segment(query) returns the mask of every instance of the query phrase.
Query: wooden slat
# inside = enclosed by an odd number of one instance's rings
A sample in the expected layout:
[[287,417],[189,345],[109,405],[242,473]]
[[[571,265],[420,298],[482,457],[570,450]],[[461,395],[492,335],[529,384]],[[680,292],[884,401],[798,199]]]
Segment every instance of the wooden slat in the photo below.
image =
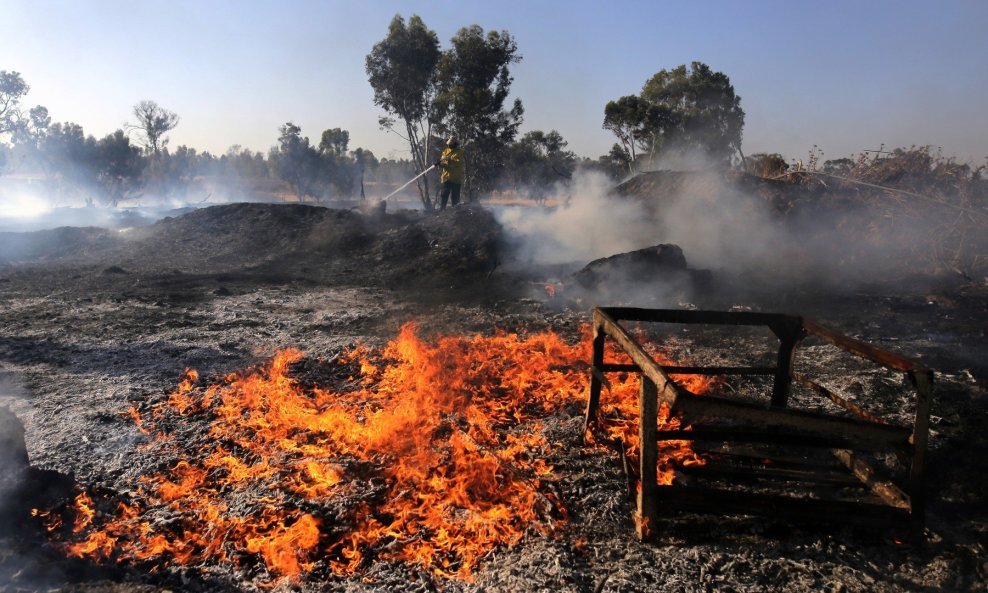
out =
[[863,451],[886,451],[889,445],[883,441],[876,443],[862,443],[860,439],[837,435],[811,435],[800,432],[769,430],[746,427],[712,427],[705,425],[685,430],[659,430],[657,439],[661,441],[678,440],[701,442],[742,443],[761,443],[822,449],[843,448],[853,447]]
[[793,373],[793,380],[803,386],[829,399],[838,406],[867,421],[882,424],[889,424],[884,420],[868,412],[856,404],[847,400],[841,396],[804,375],[797,373]]
[[704,465],[697,465],[685,466],[679,469],[682,473],[692,476],[721,476],[741,481],[750,480],[767,480],[823,484],[844,487],[866,487],[860,480],[850,474],[758,466],[741,466],[709,462]]
[[844,449],[838,449],[833,452],[836,458],[842,462],[853,474],[863,484],[888,504],[894,507],[907,510],[911,509],[910,497],[890,481],[880,479],[874,469],[865,461],[848,450]]
[[803,336],[801,320],[790,320],[786,322],[778,322],[772,326],[772,330],[780,340],[780,344],[777,354],[777,371],[774,378],[771,401],[772,406],[778,408],[786,408],[791,391],[792,377],[796,349]]
[[747,463],[770,467],[774,467],[820,471],[839,471],[846,469],[830,454],[830,450],[825,451],[814,451],[818,455],[808,456],[800,456],[792,454],[792,449],[786,448],[788,454],[780,454],[776,451],[766,451],[762,448],[748,446],[737,443],[731,443],[729,450],[719,449],[708,449],[694,443],[693,448],[699,455],[715,459],[723,458],[741,463]]
[[[584,444],[586,444],[587,433],[598,420],[599,401],[604,378],[599,369],[603,365],[605,334],[600,324],[594,323],[593,332],[592,353],[590,386],[585,414],[583,437]],[[595,312],[594,319],[598,317]]]
[[658,459],[656,433],[657,429],[658,404],[657,389],[652,381],[643,376],[640,383],[639,402],[640,415],[639,422],[639,441],[640,445],[639,462],[639,475],[641,480],[638,492],[637,506],[638,510],[637,533],[641,540],[648,539],[655,527],[658,517],[658,508],[655,494],[657,487],[657,467]]
[[725,490],[684,486],[660,487],[656,495],[663,508],[669,507],[700,512],[710,512],[722,515],[729,514],[760,515],[814,522],[839,522],[870,526],[889,526],[902,525],[910,520],[909,513],[897,508],[861,501],[845,501],[801,498],[779,495],[740,492]]
[[793,316],[771,313],[707,311],[668,309],[649,309],[625,307],[602,307],[597,309],[603,311],[614,320],[624,320],[667,323],[695,324],[735,325],[758,326],[770,326],[783,321],[799,319]]
[[[713,375],[775,375],[778,367],[756,367],[734,366],[668,366],[662,365],[663,369],[667,375],[680,374]],[[604,363],[600,370],[604,372],[640,372],[640,367],[634,364]]]
[[933,387],[933,373],[929,371],[922,372],[916,371],[909,374],[918,392],[912,437],[912,455],[909,480],[909,492],[912,504],[912,511],[917,520],[917,524],[922,521],[925,511],[925,489],[926,461],[929,427],[929,418]]
[[912,431],[901,427],[872,423],[854,419],[834,417],[800,410],[769,408],[745,402],[734,401],[714,396],[698,396],[687,393],[677,398],[673,410],[682,412],[687,423],[696,424],[693,419],[706,416],[720,417],[734,421],[753,423],[795,431],[808,437],[847,439],[854,444],[853,448],[906,448]]
[[927,368],[918,361],[882,350],[872,345],[844,335],[810,320],[803,319],[803,327],[807,332],[820,338],[841,349],[871,361],[899,371],[908,372],[928,372]]

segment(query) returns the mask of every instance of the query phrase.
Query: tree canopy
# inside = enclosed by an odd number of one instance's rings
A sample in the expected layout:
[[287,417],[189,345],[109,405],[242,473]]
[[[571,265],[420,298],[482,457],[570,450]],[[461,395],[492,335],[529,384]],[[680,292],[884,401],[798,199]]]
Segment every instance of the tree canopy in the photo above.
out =
[[520,99],[515,99],[509,109],[504,109],[513,79],[510,74],[510,65],[521,60],[515,40],[507,31],[484,31],[479,25],[461,28],[451,41],[451,47],[443,53],[437,76],[439,91],[436,98],[436,112],[440,118],[442,131],[457,137],[468,152],[468,197],[491,191],[506,163],[509,146],[515,139],[522,120],[523,108]]
[[30,88],[18,72],[0,70],[0,134],[15,132],[22,123],[22,114],[19,104],[21,98],[27,94]]
[[[430,114],[435,93],[435,75],[441,52],[437,35],[426,27],[420,17],[413,15],[406,24],[401,15],[396,15],[390,23],[388,35],[374,46],[366,58],[366,69],[374,95],[374,103],[382,108],[389,116],[381,119],[382,126],[393,130],[402,135],[409,143],[413,161],[419,171],[426,169],[430,160],[430,145],[433,119]],[[426,177],[419,184],[420,196],[424,206],[430,210],[432,206]],[[396,124],[404,127],[404,133],[395,129]]]
[[567,143],[556,129],[546,133],[539,129],[525,134],[509,148],[506,180],[516,192],[524,193],[538,202],[542,202],[553,187],[560,183],[566,183],[571,179],[577,163],[577,157],[573,152],[566,150]]
[[[506,162],[509,144],[514,141],[523,113],[521,102],[516,99],[509,109],[505,108],[511,85],[510,65],[520,60],[514,38],[506,31],[485,31],[476,25],[460,29],[452,39],[450,48],[443,51],[434,32],[426,28],[420,17],[412,15],[407,25],[400,15],[392,19],[387,37],[376,45],[367,57],[367,73],[375,94],[375,100],[391,117],[382,118],[382,123],[389,127],[395,124],[394,117],[403,122],[414,162],[423,171],[438,155],[437,139],[449,135],[456,136],[467,153],[467,195],[471,197],[491,190]],[[428,210],[433,207],[426,180],[420,187],[423,204]]]
[[321,140],[318,148],[321,152],[339,157],[346,154],[349,142],[349,132],[340,128],[333,128],[322,131]]
[[622,149],[628,156],[627,161],[629,165],[638,158],[639,154],[647,152],[652,157],[661,145],[665,135],[670,133],[676,121],[676,116],[668,106],[655,104],[638,96],[628,95],[617,100],[608,102],[605,106],[604,128],[613,132],[620,140]]
[[639,96],[630,95],[608,103],[605,107],[604,128],[614,132],[632,162],[647,152],[650,157],[665,152],[682,152],[698,150],[717,163],[729,164],[736,155],[740,155],[744,115],[740,102],[728,77],[700,62],[693,62],[689,67],[681,65],[671,70],[661,70],[646,82]]
[[131,124],[130,127],[139,131],[143,137],[144,147],[153,154],[158,154],[161,148],[165,146],[167,142],[163,136],[178,125],[179,119],[177,114],[161,107],[155,101],[143,100],[134,106],[133,113],[137,120],[136,124]]

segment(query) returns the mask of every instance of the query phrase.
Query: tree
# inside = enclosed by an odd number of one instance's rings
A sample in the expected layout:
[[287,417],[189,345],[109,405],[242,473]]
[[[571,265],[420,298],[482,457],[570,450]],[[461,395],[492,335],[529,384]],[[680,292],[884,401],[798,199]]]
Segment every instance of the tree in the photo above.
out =
[[661,70],[646,82],[640,96],[629,95],[608,103],[605,107],[604,128],[616,134],[629,158],[629,173],[633,168],[633,162],[645,153],[652,157],[663,151],[683,151],[698,150],[718,163],[730,163],[736,154],[742,157],[741,146],[744,113],[728,77],[722,73],[712,71],[705,63],[693,62],[688,70],[684,64],[672,70]]
[[[436,67],[440,57],[438,36],[426,27],[420,17],[413,15],[407,25],[399,14],[391,20],[387,37],[376,44],[366,58],[366,69],[374,94],[374,103],[384,109],[391,117],[380,118],[381,125],[403,136],[409,144],[415,168],[420,171],[429,167],[433,120],[430,113],[435,92]],[[424,208],[431,210],[433,206],[429,195],[428,178],[423,176],[418,186]],[[394,129],[399,125],[404,126],[404,134]]]
[[39,105],[30,110],[26,119],[22,116],[15,126],[11,134],[13,142],[28,158],[38,158],[40,147],[49,132],[51,121],[47,108]]
[[30,89],[18,72],[10,72],[0,69],[0,134],[14,132],[21,124],[22,114],[19,107],[20,99],[27,94]]
[[308,137],[301,136],[301,128],[290,121],[279,128],[278,147],[273,151],[269,159],[279,177],[291,185],[300,201],[307,195],[315,196],[318,192],[316,188],[319,174],[319,153],[311,146]]
[[340,157],[346,154],[349,141],[349,131],[339,128],[328,129],[323,131],[319,147],[319,151],[325,154],[330,154],[337,157]]
[[607,154],[599,156],[596,161],[585,160],[581,165],[582,169],[599,171],[605,174],[613,180],[617,181],[627,176],[631,169],[630,165],[632,161],[630,155],[621,144],[615,143]]
[[542,202],[556,184],[571,179],[577,160],[574,153],[565,150],[567,143],[558,132],[554,130],[547,133],[538,130],[527,133],[518,141],[511,145],[509,151],[508,177],[514,189],[524,191],[537,201]]
[[36,146],[38,163],[46,175],[53,191],[60,191],[63,183],[78,190],[86,192],[94,191],[97,185],[96,162],[97,151],[95,138],[86,136],[81,126],[75,123],[65,122],[50,125],[45,135],[38,139]]
[[[322,198],[329,196],[334,189],[339,195],[348,195],[352,193],[355,181],[355,166],[347,155],[336,156],[332,153],[318,150],[310,144],[309,138],[301,136],[301,127],[289,122],[280,128],[279,144],[271,153],[269,159],[276,174],[292,186],[300,200],[307,196]],[[349,137],[348,132],[341,130],[341,137]]]
[[785,158],[781,154],[775,153],[768,154],[764,153],[756,153],[748,157],[745,161],[745,168],[747,172],[763,177],[775,177],[784,174],[788,169],[788,165]]
[[647,152],[653,156],[661,142],[661,137],[665,130],[671,127],[675,121],[675,116],[668,106],[656,105],[638,96],[629,95],[606,104],[603,128],[612,131],[620,140],[623,150],[630,157],[627,161],[630,174],[632,164],[638,157],[638,152]]
[[515,99],[509,110],[504,109],[513,79],[509,67],[521,60],[515,40],[507,31],[492,31],[485,33],[481,27],[475,25],[461,29],[451,40],[451,48],[444,53],[440,62],[437,77],[439,91],[436,98],[436,114],[441,122],[441,131],[456,136],[469,154],[466,186],[468,199],[472,200],[477,194],[491,191],[506,163],[509,145],[514,141],[519,127],[522,122],[523,108],[520,100]]
[[374,154],[370,151],[358,147],[351,155],[360,175],[360,196],[362,200],[366,198],[364,185],[365,173],[368,168],[372,170],[378,168],[379,162]]
[[140,187],[139,180],[145,163],[141,158],[141,152],[139,148],[130,144],[130,140],[123,130],[119,129],[96,142],[97,151],[95,167],[97,184],[102,191],[103,198],[111,205],[115,206],[127,195]]
[[133,113],[137,120],[137,124],[129,124],[128,128],[138,130],[142,135],[145,148],[152,154],[157,155],[163,147],[167,144],[167,140],[163,138],[165,134],[175,128],[179,121],[178,115],[161,107],[153,101],[145,100],[134,106]]
[[744,113],[740,105],[740,100],[726,75],[720,72],[713,72],[708,65],[693,61],[688,71],[684,64],[672,70],[661,70],[646,82],[640,96],[650,103],[668,110],[670,117],[657,123],[657,134],[654,141],[660,143],[659,149],[665,146],[680,150],[699,149],[717,162],[730,162],[736,153],[740,156]]

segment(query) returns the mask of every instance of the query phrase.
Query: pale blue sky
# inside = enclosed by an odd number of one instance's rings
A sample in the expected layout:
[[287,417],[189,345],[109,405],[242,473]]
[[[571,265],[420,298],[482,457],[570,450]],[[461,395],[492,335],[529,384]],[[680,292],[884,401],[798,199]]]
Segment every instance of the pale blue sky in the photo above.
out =
[[364,68],[364,56],[385,36],[392,16],[419,14],[445,47],[458,28],[476,23],[485,29],[507,30],[516,38],[523,61],[513,67],[513,96],[522,99],[526,113],[522,131],[557,129],[577,154],[594,158],[607,152],[616,139],[600,127],[606,102],[637,91],[654,72],[698,60],[729,76],[747,114],[743,146],[746,154],[769,151],[803,159],[815,143],[831,158],[854,155],[860,149],[919,144],[942,146],[946,154],[979,163],[988,155],[988,0],[902,1],[670,1],[502,0],[496,1],[254,0],[4,0],[0,5],[0,69],[19,71],[32,88],[24,103],[47,105],[54,121],[73,121],[98,138],[132,120],[131,109],[139,100],[152,99],[182,117],[169,143],[220,153],[235,144],[264,152],[275,143],[279,125],[292,120],[314,141],[325,128],[341,127],[351,132],[351,148],[367,147],[380,157],[406,157],[407,149],[399,138],[380,130]]

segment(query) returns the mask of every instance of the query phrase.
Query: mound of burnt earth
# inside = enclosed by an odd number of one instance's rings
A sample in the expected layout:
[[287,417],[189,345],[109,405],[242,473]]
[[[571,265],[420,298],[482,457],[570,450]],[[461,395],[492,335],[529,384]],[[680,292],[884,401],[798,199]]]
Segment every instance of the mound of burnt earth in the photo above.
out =
[[192,266],[199,270],[226,269],[233,267],[256,266],[264,262],[300,251],[302,241],[316,226],[335,219],[340,226],[354,228],[359,215],[348,211],[338,212],[312,206],[293,204],[264,204],[238,203],[200,209],[175,218],[166,218],[149,227],[140,230],[129,247],[125,264],[162,268],[186,268]]
[[737,171],[682,171],[660,170],[641,173],[617,186],[614,190],[618,195],[640,199],[647,205],[659,210],[671,199],[682,196],[694,199],[713,198],[723,193],[726,188],[742,191],[750,195],[759,196],[779,212],[786,212],[795,201],[810,194],[817,194],[819,187],[799,185],[778,179],[768,179]]
[[[354,210],[333,210],[315,206],[242,203],[201,209],[177,218],[167,218],[147,229],[132,248],[129,259],[140,264],[165,268],[195,265],[200,269],[228,269],[239,266],[249,269],[287,270],[310,266],[331,266],[341,260],[346,260],[348,271],[359,277],[374,267],[385,277],[402,276],[407,268],[462,274],[480,270],[486,272],[494,259],[499,228],[492,218],[481,208],[462,208],[435,215],[408,213],[368,216]],[[355,260],[365,265],[352,265]]]
[[105,229],[92,227],[61,227],[57,228],[26,233],[16,232],[0,232],[0,265],[22,262],[53,262],[97,256],[119,245],[119,233]]
[[[953,185],[938,183],[933,171],[924,176],[893,175],[865,180],[846,178],[819,171],[791,173],[783,178],[764,178],[736,171],[662,171],[643,172],[615,188],[617,197],[636,201],[659,223],[674,226],[703,223],[711,241],[721,232],[750,235],[747,243],[766,247],[751,267],[772,268],[772,275],[787,270],[791,281],[826,278],[857,286],[865,283],[896,284],[907,278],[934,286],[958,278],[968,281],[985,276],[988,241],[983,229],[988,219],[983,194],[968,188],[981,182],[970,179],[954,179]],[[776,257],[784,266],[764,266],[765,257]]]
[[679,194],[685,191],[701,192],[706,193],[714,191],[721,182],[721,177],[713,173],[682,171],[659,170],[640,173],[617,186],[616,192],[621,195],[632,197],[641,197]]
[[639,302],[657,301],[671,294],[685,295],[709,289],[712,277],[710,271],[689,269],[683,251],[679,246],[671,244],[662,244],[595,260],[589,263],[572,276],[571,286],[600,302],[618,302],[650,292],[652,299],[634,298]]
[[433,276],[443,282],[465,288],[489,276],[498,264],[498,254],[502,244],[501,228],[489,211],[479,207],[465,206],[418,218],[414,224],[394,225],[377,236],[368,254],[375,265],[382,269],[387,283],[392,286],[417,286],[429,281],[425,277]]
[[67,228],[29,233],[6,233],[0,236],[4,260],[0,263],[68,267],[98,266],[99,280],[137,284],[139,275],[169,276],[164,282],[175,287],[211,275],[221,275],[220,283],[233,284],[253,279],[279,282],[297,279],[324,284],[446,289],[475,285],[477,280],[486,278],[496,265],[502,229],[484,208],[464,207],[431,214],[409,212],[367,215],[355,210],[338,210],[299,204],[236,203],[200,209],[144,227],[124,232]]

